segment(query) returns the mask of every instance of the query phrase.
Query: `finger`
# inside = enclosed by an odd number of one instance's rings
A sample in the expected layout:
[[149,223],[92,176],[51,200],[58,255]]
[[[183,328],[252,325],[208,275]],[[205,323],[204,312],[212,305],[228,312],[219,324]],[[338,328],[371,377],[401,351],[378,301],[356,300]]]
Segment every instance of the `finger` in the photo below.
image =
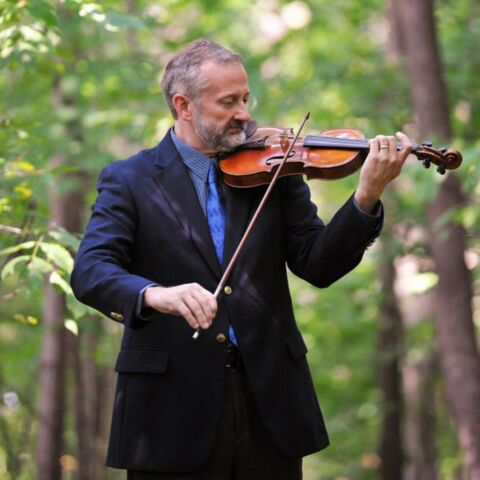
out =
[[377,137],[379,144],[379,149],[380,153],[388,153],[389,147],[389,142],[387,137],[383,135],[377,135]]
[[380,145],[378,139],[376,137],[369,140],[370,153],[374,155],[378,155],[379,151],[379,147]]
[[411,152],[412,144],[412,143],[408,136],[404,134],[405,133],[399,131],[396,134],[397,139],[400,140],[401,144],[402,144],[403,148],[409,149]]
[[200,295],[197,300],[201,308],[206,319],[206,324],[205,322],[204,328],[209,328],[211,325],[214,318],[216,314],[216,310],[215,305],[211,303],[210,297],[213,295],[209,292],[205,292]]
[[200,326],[197,320],[189,308],[185,303],[182,303],[182,304],[178,306],[177,310],[179,314],[183,317],[192,328],[197,329],[200,327]]
[[392,158],[394,161],[397,157],[397,149],[396,138],[393,136],[389,136],[387,137],[388,143],[388,151],[392,157]]
[[195,287],[192,291],[192,293],[200,305],[202,309],[204,314],[208,320],[210,325],[217,312],[217,303],[216,299],[212,293],[199,285],[195,283]]
[[195,319],[200,325],[204,330],[210,326],[210,322],[207,318],[204,312],[200,302],[192,295],[187,295],[184,299],[185,304],[189,309]]
[[400,151],[400,155],[403,160],[404,162],[410,153],[411,153],[412,149],[412,143],[408,136],[406,135],[402,132],[397,132],[396,135],[397,139],[400,140],[401,143],[403,147]]
[[211,309],[212,314],[212,318],[215,318],[216,315],[218,310],[218,303],[216,297],[212,294],[208,301]]
[[217,313],[218,306],[216,298],[211,292],[207,291],[205,291],[204,297],[205,305],[208,309],[213,320]]

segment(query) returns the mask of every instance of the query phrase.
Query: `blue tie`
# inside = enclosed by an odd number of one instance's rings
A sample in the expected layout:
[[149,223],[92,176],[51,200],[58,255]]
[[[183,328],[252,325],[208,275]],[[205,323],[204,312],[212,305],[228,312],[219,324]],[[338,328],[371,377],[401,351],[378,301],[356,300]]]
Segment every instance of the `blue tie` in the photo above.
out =
[[[216,180],[216,168],[214,163],[212,160],[208,175],[208,193],[206,205],[206,213],[211,235],[219,262],[222,263],[224,246],[224,241],[226,217],[224,206],[221,200]],[[232,326],[229,324],[229,336],[231,341],[236,345],[238,345]]]

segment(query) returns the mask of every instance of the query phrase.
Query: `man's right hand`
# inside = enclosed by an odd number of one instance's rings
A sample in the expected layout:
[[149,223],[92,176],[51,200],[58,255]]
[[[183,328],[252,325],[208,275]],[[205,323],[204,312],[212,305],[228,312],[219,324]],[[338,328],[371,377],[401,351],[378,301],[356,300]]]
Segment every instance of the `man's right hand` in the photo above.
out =
[[217,312],[217,301],[213,294],[201,286],[197,283],[192,283],[169,287],[153,286],[145,289],[143,300],[143,306],[152,308],[160,312],[183,316],[190,326],[195,329],[200,328],[206,329],[210,327]]

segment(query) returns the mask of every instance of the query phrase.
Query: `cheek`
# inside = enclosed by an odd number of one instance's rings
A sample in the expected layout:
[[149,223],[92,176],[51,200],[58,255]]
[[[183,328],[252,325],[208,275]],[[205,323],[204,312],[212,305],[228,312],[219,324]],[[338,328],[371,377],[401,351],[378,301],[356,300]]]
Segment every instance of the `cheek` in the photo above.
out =
[[215,121],[220,125],[224,125],[228,123],[231,119],[231,117],[230,112],[226,112],[226,111],[222,109],[219,109],[215,112],[214,117]]
[[224,132],[222,131],[229,123],[233,119],[233,114],[227,109],[223,108],[220,106],[210,106],[207,108],[204,107],[200,114],[200,118],[203,123],[208,125],[218,131]]

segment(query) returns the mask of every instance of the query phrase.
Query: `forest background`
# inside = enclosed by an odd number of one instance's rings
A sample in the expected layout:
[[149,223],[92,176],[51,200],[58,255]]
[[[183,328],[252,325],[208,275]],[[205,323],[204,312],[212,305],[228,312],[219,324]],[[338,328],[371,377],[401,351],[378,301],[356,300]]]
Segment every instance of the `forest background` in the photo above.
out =
[[[442,177],[413,158],[384,196],[386,215],[385,232],[355,271],[326,290],[316,290],[291,276],[297,319],[309,348],[308,357],[333,444],[327,450],[304,460],[305,480],[407,479],[480,479],[480,364],[477,339],[480,326],[479,241],[480,218],[477,158],[480,152],[480,3],[476,0],[303,0],[194,0],[107,0],[97,3],[81,0],[0,0],[0,390],[0,479],[69,479],[92,480],[125,478],[121,472],[106,469],[103,465],[115,377],[113,371],[122,327],[74,301],[68,282],[74,254],[95,196],[95,180],[103,165],[157,143],[172,123],[158,81],[170,56],[189,41],[204,36],[244,54],[252,92],[251,111],[258,124],[297,128],[307,109],[312,113],[308,133],[335,127],[361,128],[367,137],[404,130],[414,140],[455,147],[463,152],[464,162],[457,172]],[[356,175],[337,182],[309,182],[321,217],[327,221],[354,190]]]

